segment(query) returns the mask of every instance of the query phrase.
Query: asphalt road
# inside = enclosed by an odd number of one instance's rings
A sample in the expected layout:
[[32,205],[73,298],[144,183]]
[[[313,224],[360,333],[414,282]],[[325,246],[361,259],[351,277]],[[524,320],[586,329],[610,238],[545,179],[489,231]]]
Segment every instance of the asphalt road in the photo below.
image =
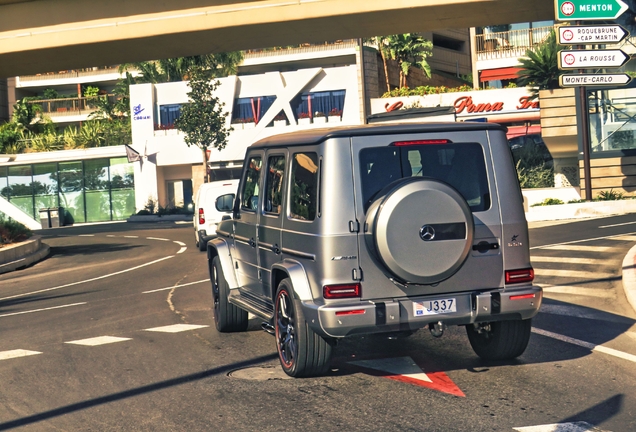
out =
[[485,362],[474,355],[463,328],[450,328],[439,340],[422,330],[407,338],[355,337],[338,343],[329,376],[307,379],[285,379],[278,366],[273,337],[261,331],[259,319],[252,320],[249,331],[238,334],[220,334],[214,329],[206,257],[194,247],[191,225],[159,224],[111,224],[63,228],[42,232],[53,253],[49,258],[29,268],[0,276],[0,430],[165,431],[249,430],[270,431],[392,430],[423,431],[541,431],[549,428],[527,429],[523,427],[563,423],[594,426],[607,431],[636,431],[636,315],[626,302],[621,285],[621,260],[636,240],[636,217],[626,216],[531,228],[530,244],[538,284],[546,286],[546,300],[534,324],[534,332],[526,353],[514,362]]

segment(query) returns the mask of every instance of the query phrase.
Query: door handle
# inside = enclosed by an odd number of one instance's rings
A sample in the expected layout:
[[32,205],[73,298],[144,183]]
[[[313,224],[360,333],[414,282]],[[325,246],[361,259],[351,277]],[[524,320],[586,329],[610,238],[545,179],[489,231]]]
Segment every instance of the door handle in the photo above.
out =
[[274,244],[271,249],[276,255],[280,254],[281,252],[281,251],[278,245],[276,244]]
[[256,243],[254,239],[255,238],[251,238],[249,241],[249,245],[254,248],[256,247]]

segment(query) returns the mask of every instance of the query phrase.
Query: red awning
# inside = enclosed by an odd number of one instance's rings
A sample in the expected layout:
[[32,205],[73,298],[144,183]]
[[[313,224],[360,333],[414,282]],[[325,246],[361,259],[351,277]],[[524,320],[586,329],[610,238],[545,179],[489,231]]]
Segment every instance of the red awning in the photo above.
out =
[[504,68],[485,70],[481,71],[480,76],[480,82],[484,82],[488,81],[499,80],[514,79],[518,78],[517,72],[521,70],[521,68],[513,67]]
[[524,126],[514,126],[508,127],[507,138],[510,139],[521,136],[526,135],[541,134],[541,125],[532,125],[528,127]]

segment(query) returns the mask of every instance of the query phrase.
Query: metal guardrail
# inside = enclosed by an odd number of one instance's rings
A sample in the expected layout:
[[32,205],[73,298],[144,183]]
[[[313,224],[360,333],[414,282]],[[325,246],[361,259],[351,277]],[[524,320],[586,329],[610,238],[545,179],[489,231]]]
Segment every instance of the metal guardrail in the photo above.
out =
[[484,34],[476,35],[475,40],[475,44],[477,56],[477,60],[486,60],[508,58],[516,58],[524,56],[526,51],[542,43],[549,35],[554,28],[553,26],[547,26],[528,29],[512,30],[501,32],[493,32]]
[[80,70],[72,70],[56,72],[52,72],[34,75],[20,76],[20,81],[27,82],[47,80],[70,79],[81,77],[99,76],[104,74],[119,73],[118,67],[107,67],[105,68],[92,68]]
[[[51,99],[30,101],[26,102],[32,105],[38,105],[40,108],[40,112],[53,116],[76,115],[89,114],[97,110],[97,100],[105,96],[96,96],[94,97],[68,98]],[[111,103],[115,103],[118,97],[114,95],[105,95]]]

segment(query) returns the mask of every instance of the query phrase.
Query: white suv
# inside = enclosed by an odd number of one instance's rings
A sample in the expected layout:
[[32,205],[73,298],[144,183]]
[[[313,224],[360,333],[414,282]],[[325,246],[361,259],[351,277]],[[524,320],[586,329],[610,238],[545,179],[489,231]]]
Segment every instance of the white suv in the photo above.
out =
[[206,250],[207,242],[216,235],[217,226],[224,216],[231,215],[233,204],[233,199],[236,192],[239,180],[225,180],[202,184],[197,191],[195,199],[195,210],[193,218],[194,233],[196,245],[200,251]]

